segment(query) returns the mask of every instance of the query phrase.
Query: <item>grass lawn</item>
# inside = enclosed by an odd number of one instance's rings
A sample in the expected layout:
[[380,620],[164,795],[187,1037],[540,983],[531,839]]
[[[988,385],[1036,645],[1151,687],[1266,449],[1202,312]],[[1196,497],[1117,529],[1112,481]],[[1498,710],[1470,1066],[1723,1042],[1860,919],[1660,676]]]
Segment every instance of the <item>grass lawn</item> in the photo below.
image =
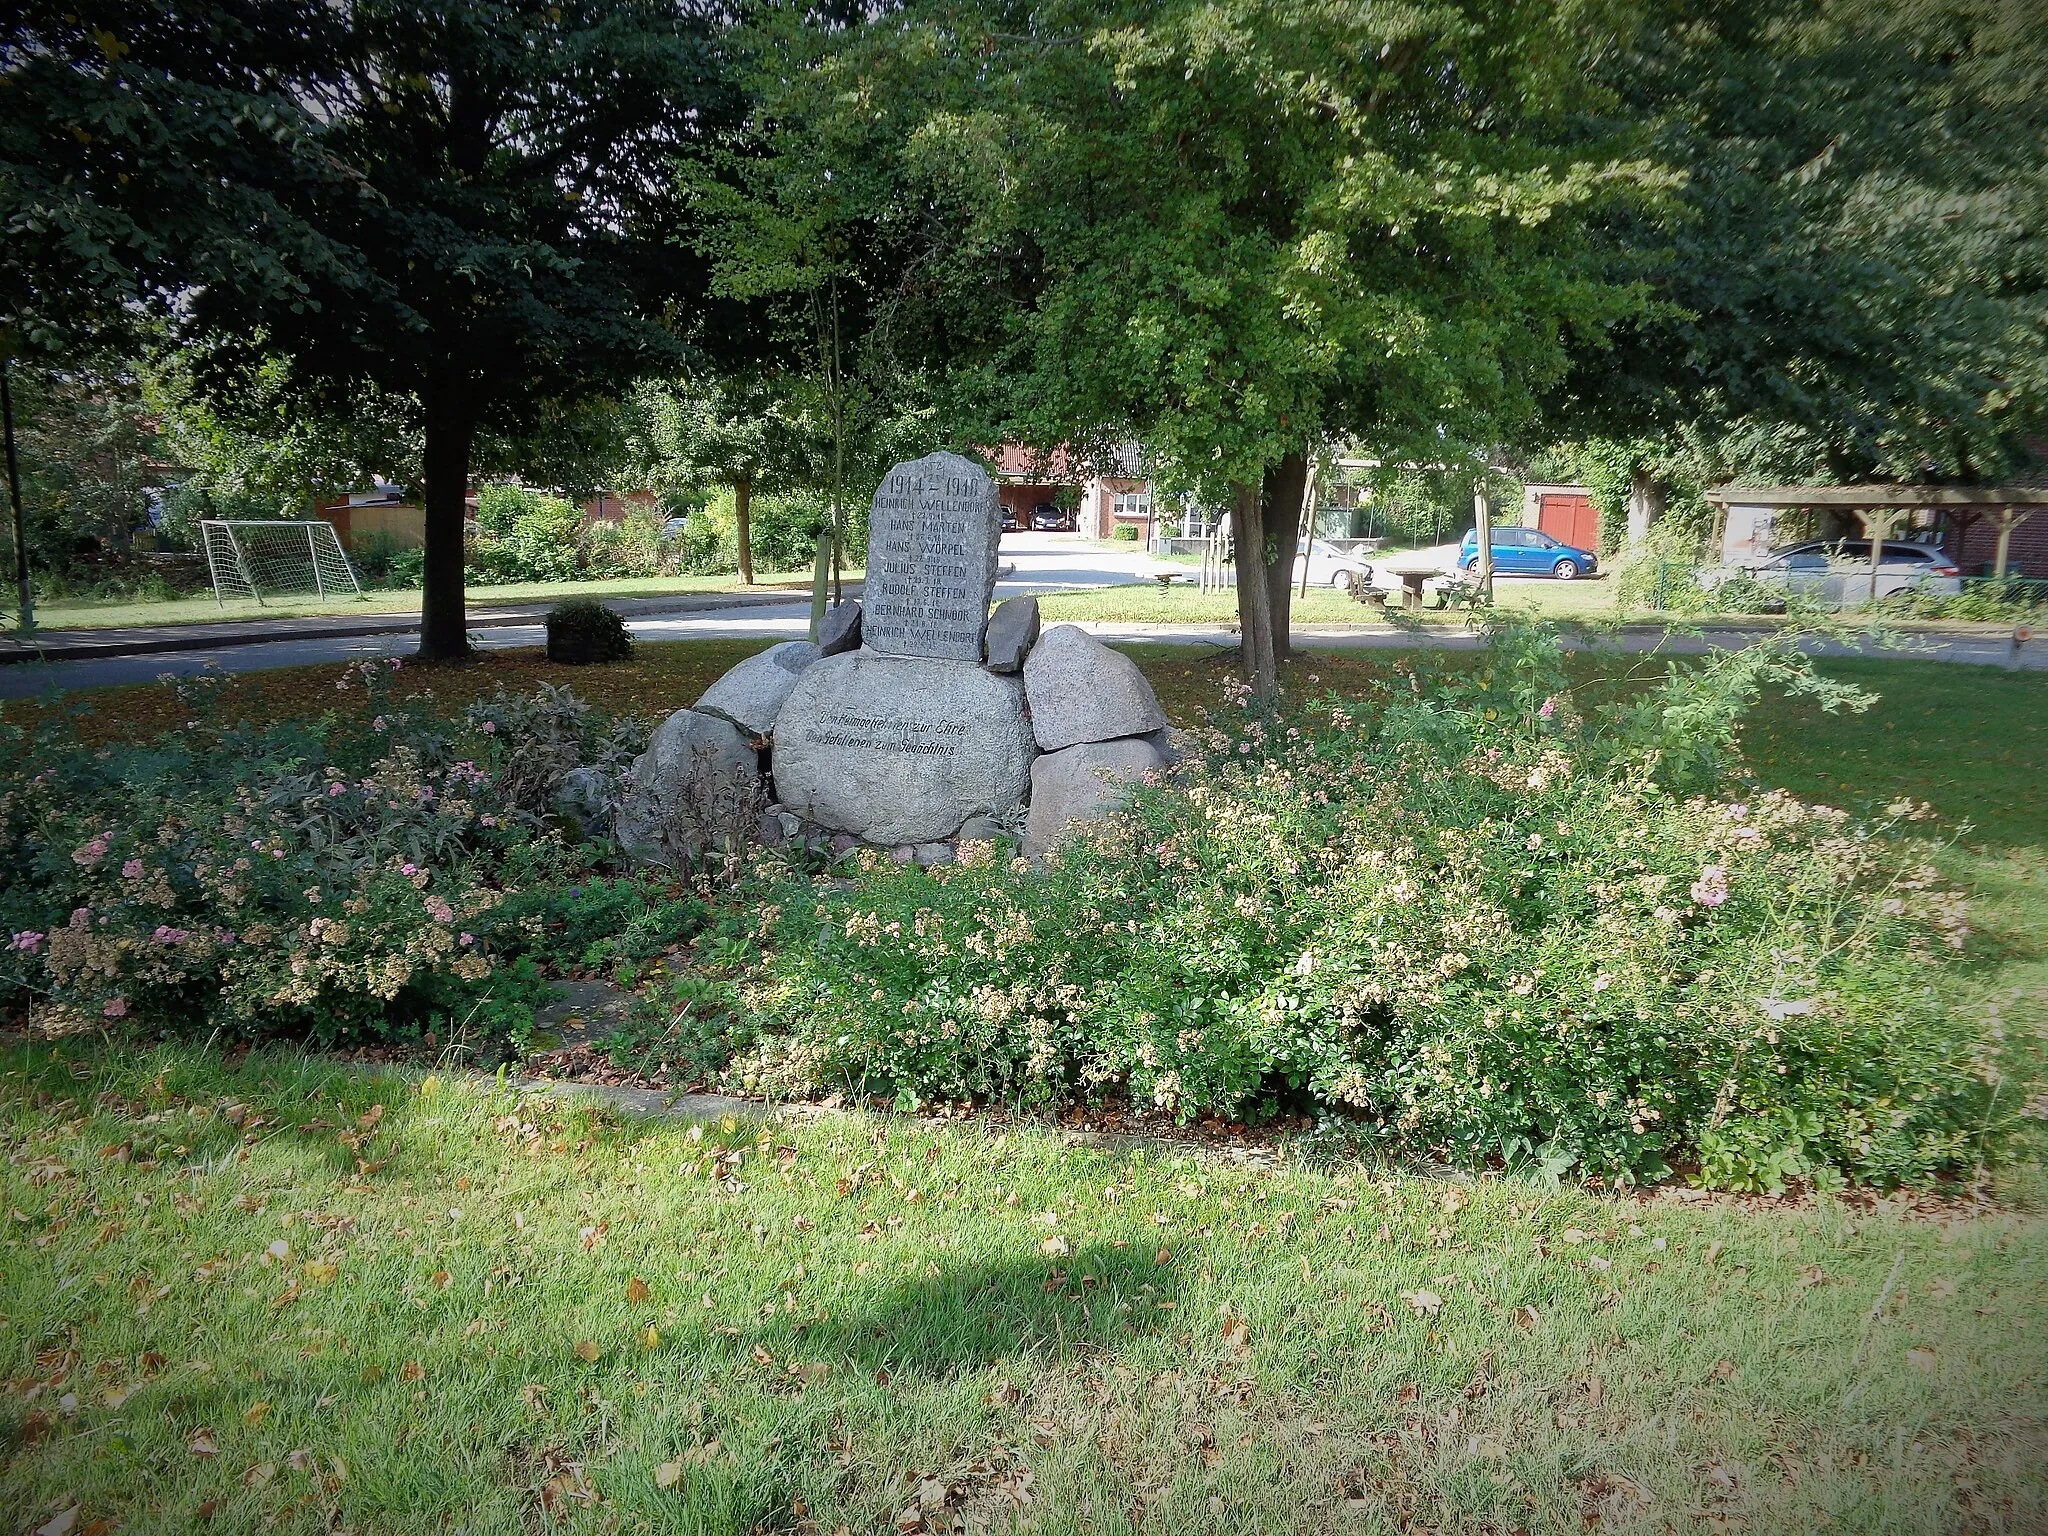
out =
[[[377,1077],[280,1050],[231,1062],[195,1047],[116,1052],[77,1040],[0,1050],[0,1376],[0,1503],[10,1531],[868,1532],[983,1529],[1046,1532],[2034,1532],[2048,1529],[2048,1180],[2034,1167],[1999,1175],[1992,1204],[1646,1198],[1490,1177],[1468,1187],[1360,1164],[1241,1166],[1186,1150],[1080,1148],[1046,1130],[837,1116],[801,1124],[623,1122],[592,1107],[414,1074]],[[1969,977],[2018,1030],[2048,1026],[2048,677],[1924,662],[1828,662],[1885,697],[1861,718],[1771,704],[1749,730],[1752,761],[1767,779],[1850,806],[1910,792],[1974,828],[1944,859],[1975,887],[1978,964]],[[569,671],[515,653],[413,675],[443,703],[555,676],[613,708],[672,709],[756,644],[641,645],[631,664]],[[1134,647],[1176,718],[1214,697],[1228,662],[1211,651]],[[253,714],[360,698],[331,692],[332,667],[235,680],[227,707]],[[1308,657],[1293,667],[1299,687],[1363,687],[1397,659],[1383,654]],[[99,706],[132,729],[152,691],[120,690]]]
[[[367,591],[360,597],[321,602],[310,597],[273,599],[262,604],[243,600],[219,606],[210,592],[166,601],[71,599],[37,600],[37,624],[46,629],[96,628],[263,620],[309,616],[353,617],[389,613],[419,613],[422,594],[416,589]],[[466,597],[471,609],[576,596],[610,599],[660,596],[682,593],[739,592],[778,587],[809,589],[810,570],[758,574],[754,588],[743,587],[734,574],[471,586]]]
[[6,1505],[23,1531],[77,1508],[67,1531],[773,1531],[1023,1529],[1044,1532],[1510,1530],[2037,1531],[2048,1521],[2048,1329],[2039,1217],[2010,1210],[1931,1221],[1886,1208],[1634,1200],[1490,1179],[1470,1189],[1368,1170],[1241,1169],[1170,1153],[1075,1149],[1046,1134],[835,1118],[807,1128],[625,1124],[568,1103],[440,1082],[364,1077],[289,1054],[254,1055],[235,1070],[188,1050],[116,1055],[77,1046],[12,1050],[0,1062],[6,1165]]
[[[1236,623],[1237,609],[1234,589],[1202,594],[1192,580],[1162,588],[1156,582],[1051,594],[1038,599],[1046,622],[1081,621],[1185,623]],[[1553,619],[1615,620],[1620,617],[1614,587],[1605,580],[1568,581],[1503,579],[1496,582],[1496,601],[1502,609]],[[1293,612],[1297,625],[1382,623],[1380,610],[1355,601],[1342,591],[1319,585],[1295,596]],[[1426,624],[1464,628],[1469,616],[1465,610],[1444,610],[1431,606],[1408,617]]]

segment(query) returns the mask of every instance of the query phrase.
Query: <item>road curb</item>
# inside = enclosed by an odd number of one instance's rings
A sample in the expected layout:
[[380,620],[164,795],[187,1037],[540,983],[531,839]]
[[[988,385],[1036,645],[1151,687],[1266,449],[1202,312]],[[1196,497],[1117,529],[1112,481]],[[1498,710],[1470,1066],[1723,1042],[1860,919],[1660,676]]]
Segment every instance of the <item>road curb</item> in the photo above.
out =
[[[193,625],[194,633],[100,641],[69,638],[51,646],[0,640],[0,666],[160,654],[305,640],[348,639],[417,632],[421,620],[415,614],[288,628],[273,628],[256,621],[230,626]],[[632,609],[621,614],[627,620],[775,605],[793,600],[791,593],[779,589],[773,592],[678,594],[676,599],[614,599],[614,607],[637,602],[658,602],[664,606]],[[552,602],[530,608],[474,611],[465,616],[469,630],[530,626],[542,622]]]

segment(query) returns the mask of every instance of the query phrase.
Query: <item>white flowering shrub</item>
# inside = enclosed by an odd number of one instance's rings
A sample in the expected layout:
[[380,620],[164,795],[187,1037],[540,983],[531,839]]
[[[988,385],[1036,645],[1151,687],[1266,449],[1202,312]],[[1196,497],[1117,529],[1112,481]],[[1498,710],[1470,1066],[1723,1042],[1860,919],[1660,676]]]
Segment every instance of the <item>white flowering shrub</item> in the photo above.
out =
[[[475,704],[461,721],[435,720],[396,696],[396,663],[364,662],[343,675],[342,689],[371,692],[367,709],[254,727],[220,723],[207,681],[176,683],[194,715],[184,729],[140,746],[92,747],[66,726],[0,732],[0,915],[8,946],[0,957],[0,1000],[38,1031],[216,1029],[336,1040],[442,1031],[486,1040],[516,1031],[545,990],[533,960],[586,902],[581,877],[606,850],[567,841],[547,811],[551,792],[571,769],[614,761],[635,742],[562,691]],[[654,894],[635,889],[628,899],[637,910]],[[618,905],[605,881],[593,898]]]
[[[2000,1066],[1994,1031],[1955,1000],[1968,932],[1965,902],[1931,864],[1922,808],[1901,802],[1874,823],[1753,786],[1715,795],[1674,785],[1701,772],[1700,747],[1674,754],[1639,698],[1595,715],[1581,709],[1525,633],[1456,685],[1398,690],[1375,705],[1328,701],[1287,718],[1217,721],[1181,772],[1031,870],[990,850],[930,872],[875,862],[850,890],[821,885],[784,905],[767,1007],[816,1060],[823,1086],[908,1100],[1117,1098],[1187,1117],[1310,1105],[1396,1153],[1632,1178],[1682,1171],[1717,1186],[1772,1188],[1792,1177],[1898,1182],[1969,1162],[2006,1132],[1991,1091]],[[1667,680],[1667,701],[1757,683],[1753,658]]]

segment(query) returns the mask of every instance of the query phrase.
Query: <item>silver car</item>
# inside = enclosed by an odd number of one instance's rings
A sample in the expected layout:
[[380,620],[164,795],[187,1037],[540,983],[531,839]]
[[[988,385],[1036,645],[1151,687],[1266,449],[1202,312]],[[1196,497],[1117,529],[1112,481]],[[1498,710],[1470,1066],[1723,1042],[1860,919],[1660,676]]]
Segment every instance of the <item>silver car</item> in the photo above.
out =
[[1961,591],[1961,571],[1944,551],[1926,543],[1885,541],[1873,584],[1870,541],[1866,539],[1813,540],[1773,551],[1762,561],[1741,570],[1760,584],[1778,586],[1824,602],[1854,604],[1910,591],[1953,596]]
[[1364,538],[1313,539],[1308,549],[1296,554],[1296,580],[1300,581],[1305,561],[1307,581],[1312,585],[1349,589],[1356,585],[1371,585],[1374,569],[1367,557],[1379,547],[1381,540]]

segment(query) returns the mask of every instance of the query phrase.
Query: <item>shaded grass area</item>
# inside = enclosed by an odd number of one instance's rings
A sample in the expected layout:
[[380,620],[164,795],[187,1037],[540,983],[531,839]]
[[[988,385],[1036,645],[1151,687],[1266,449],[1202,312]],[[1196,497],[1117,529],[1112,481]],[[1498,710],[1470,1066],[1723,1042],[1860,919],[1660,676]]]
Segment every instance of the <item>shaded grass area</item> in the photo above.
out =
[[[35,616],[44,629],[96,628],[273,620],[282,617],[324,616],[341,618],[390,613],[419,613],[421,600],[419,589],[371,590],[354,597],[321,601],[311,594],[274,598],[261,603],[243,600],[218,605],[210,590],[200,594],[161,601],[118,599],[37,599]],[[469,587],[468,604],[473,611],[503,604],[575,596],[609,599],[711,592],[741,592],[780,587],[809,590],[810,571],[760,572],[753,587],[742,586],[735,574],[720,574],[555,582],[531,582]],[[849,570],[849,580],[862,573]]]
[[110,1057],[76,1042],[0,1054],[7,1291],[1,1487],[16,1530],[62,1516],[136,1532],[229,1531],[1130,1531],[2039,1530],[2048,1517],[2041,1217],[2015,1209],[1921,1220],[1895,1208],[1625,1199],[1491,1178],[1467,1189],[1361,1168],[1245,1170],[1160,1151],[1110,1154],[1038,1134],[844,1118],[793,1126],[622,1124],[584,1106],[437,1081],[362,1077],[304,1057],[259,1053],[234,1066],[190,1050]]
[[[1369,1166],[1238,1168],[1163,1148],[1113,1154],[1039,1133],[842,1116],[808,1125],[624,1123],[589,1106],[415,1076],[371,1078],[311,1057],[70,1043],[0,1050],[0,1277],[0,1502],[10,1530],[112,1528],[128,1531],[805,1532],[972,1529],[1089,1532],[2033,1531],[2048,1528],[2048,1299],[2040,1171],[2008,1170],[2002,1210],[1854,1203],[1638,1199],[1490,1177],[1466,1189]],[[2019,1028],[2038,1028],[2048,984],[2048,678],[1926,662],[1826,662],[1885,696],[1865,717],[1767,703],[1748,730],[1752,762],[1768,781],[1851,806],[1909,793],[1975,828],[1950,858],[1975,887],[1981,987]],[[570,670],[521,652],[404,674],[439,707],[552,679],[615,711],[678,708],[759,642],[642,644],[629,664]],[[231,718],[360,706],[327,666],[232,680],[221,705]],[[1132,647],[1176,721],[1219,701],[1234,659],[1201,646]],[[1293,690],[1356,693],[1384,685],[1413,656],[1317,653],[1290,665]],[[123,732],[175,726],[174,695],[109,690],[91,718]]]
[[[532,693],[543,681],[567,687],[597,707],[616,713],[660,715],[694,702],[709,684],[740,660],[776,642],[768,639],[637,643],[629,661],[590,666],[568,666],[548,661],[541,647],[486,651],[461,664],[406,664],[394,690],[402,697],[421,696],[430,707],[453,713],[502,687],[513,694]],[[153,683],[78,692],[56,702],[21,699],[0,702],[0,719],[28,725],[68,712],[92,739],[132,739],[178,728],[189,715],[173,688]],[[335,691],[344,664],[329,663],[232,675],[221,679],[217,707],[225,720],[261,722],[323,711],[362,711],[370,706],[364,693]]]

